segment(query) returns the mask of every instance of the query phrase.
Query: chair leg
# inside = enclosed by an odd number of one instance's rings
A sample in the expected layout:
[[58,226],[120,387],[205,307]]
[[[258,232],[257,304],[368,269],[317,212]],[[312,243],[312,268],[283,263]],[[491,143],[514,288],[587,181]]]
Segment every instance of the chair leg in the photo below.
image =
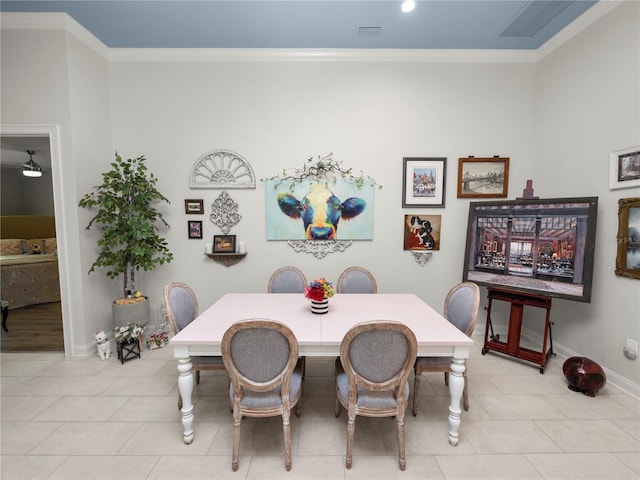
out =
[[337,394],[336,393],[335,409],[334,414],[335,412],[335,417],[338,418],[340,414],[340,408],[341,406],[337,396]]
[[448,387],[449,383],[449,372],[444,372],[445,379],[445,383]]
[[178,393],[178,408],[180,411],[183,405],[182,398],[179,392]]
[[290,421],[288,412],[283,413],[283,414],[283,431],[284,435],[285,457],[285,467],[286,471],[290,471],[292,466],[291,451],[291,444]]
[[398,441],[399,463],[400,471],[404,471],[406,466],[405,448],[404,433],[404,415],[401,411],[397,418],[397,433]]
[[196,384],[199,384],[200,382],[200,370],[196,370],[195,372],[195,376]]
[[355,414],[350,411],[348,421],[347,451],[346,458],[346,468],[350,469],[352,465],[352,452],[354,439],[355,427]]
[[241,420],[242,416],[239,411],[239,406],[238,409],[234,409],[234,434],[233,447],[232,470],[237,472],[239,464],[239,456],[240,436],[240,432]]
[[415,374],[414,381],[413,404],[412,412],[414,417],[417,416],[418,408],[418,400],[420,385],[421,373],[416,372]]

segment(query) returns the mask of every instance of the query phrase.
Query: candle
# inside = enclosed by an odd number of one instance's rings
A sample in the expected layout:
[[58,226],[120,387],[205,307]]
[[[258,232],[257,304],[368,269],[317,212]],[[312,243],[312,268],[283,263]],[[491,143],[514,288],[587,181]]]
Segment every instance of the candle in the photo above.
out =
[[205,249],[205,253],[208,254],[208,253],[212,253],[212,243],[206,243]]
[[245,241],[239,241],[238,252],[239,253],[246,253],[246,245]]

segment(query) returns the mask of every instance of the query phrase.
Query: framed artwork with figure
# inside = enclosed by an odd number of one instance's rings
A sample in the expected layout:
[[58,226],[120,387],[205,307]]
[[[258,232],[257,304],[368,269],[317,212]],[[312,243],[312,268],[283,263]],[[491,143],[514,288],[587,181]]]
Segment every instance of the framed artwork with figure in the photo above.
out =
[[403,163],[402,207],[444,207],[445,201],[445,190],[446,158],[441,157],[433,158],[414,158],[404,157]]

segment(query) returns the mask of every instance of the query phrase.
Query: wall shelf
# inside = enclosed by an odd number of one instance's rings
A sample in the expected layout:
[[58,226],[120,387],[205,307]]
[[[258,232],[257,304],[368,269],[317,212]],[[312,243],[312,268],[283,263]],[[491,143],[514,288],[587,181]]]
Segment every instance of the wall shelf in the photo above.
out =
[[218,263],[220,263],[228,267],[237,263],[243,259],[247,255],[246,251],[245,253],[206,253],[205,255]]

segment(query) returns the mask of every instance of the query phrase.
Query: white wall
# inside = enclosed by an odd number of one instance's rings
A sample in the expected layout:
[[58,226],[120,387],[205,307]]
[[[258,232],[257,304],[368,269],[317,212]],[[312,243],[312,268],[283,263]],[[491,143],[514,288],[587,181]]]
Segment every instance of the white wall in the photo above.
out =
[[536,171],[534,176],[536,191],[541,197],[562,196],[599,196],[599,202],[592,303],[588,304],[554,300],[552,314],[555,319],[554,340],[568,350],[590,357],[636,385],[640,384],[640,369],[638,361],[627,360],[622,353],[626,338],[638,340],[640,336],[640,281],[614,275],[617,246],[616,237],[618,226],[618,198],[640,197],[640,188],[609,190],[609,152],[640,145],[640,47],[639,34],[640,2],[624,2],[606,17],[539,62],[537,75],[535,144]]
[[54,212],[52,180],[50,172],[46,171],[38,179],[23,177],[21,168],[3,168],[0,174],[0,201],[1,215],[38,215],[53,216]]
[[[360,264],[370,268],[377,279],[380,292],[413,292],[440,309],[447,290],[461,279],[469,201],[455,198],[458,157],[499,155],[511,157],[509,198],[520,196],[526,180],[531,178],[540,197],[597,195],[601,198],[593,302],[589,304],[554,300],[554,339],[560,348],[593,357],[632,388],[638,388],[637,365],[621,357],[622,337],[637,338],[638,305],[628,299],[638,298],[638,282],[613,276],[615,255],[616,201],[622,191],[608,191],[608,152],[638,142],[637,44],[631,37],[638,29],[637,6],[624,5],[536,65],[523,55],[521,61],[493,61],[480,51],[475,61],[389,61],[369,55],[367,61],[242,60],[200,55],[198,59],[141,57],[139,52],[109,51],[109,60],[82,50],[79,44],[61,46],[61,50],[51,52],[48,42],[59,38],[56,32],[6,30],[2,34],[2,123],[61,123],[64,162],[70,162],[64,173],[75,198],[65,205],[80,255],[76,286],[84,319],[74,319],[73,351],[80,352],[90,345],[93,326],[110,326],[109,302],[120,291],[120,282],[85,273],[96,256],[96,233],[83,231],[90,212],[77,211],[77,198],[99,182],[116,149],[125,157],[146,155],[152,170],[159,178],[159,188],[173,203],[163,209],[172,228],[166,234],[176,260],[138,278],[139,288],[150,297],[154,314],[160,309],[162,285],[174,279],[192,284],[204,308],[226,292],[265,291],[270,272],[284,264],[296,264],[311,278],[322,275],[334,281],[345,266]],[[205,152],[223,148],[243,154],[260,178],[276,174],[284,168],[300,166],[308,157],[330,153],[355,170],[364,170],[384,186],[376,195],[374,241],[354,243],[344,254],[332,254],[321,260],[307,254],[296,254],[286,243],[265,241],[264,185],[253,190],[228,190],[229,195],[240,205],[241,223],[230,231],[247,242],[248,257],[228,269],[203,256],[204,245],[218,230],[207,220],[211,205],[221,190],[189,190],[188,174],[195,160]],[[401,209],[402,158],[406,156],[448,157],[445,208]],[[443,215],[442,247],[423,268],[402,247],[402,215],[418,213]],[[69,62],[70,77],[51,104],[39,105],[25,92],[28,109],[19,101],[3,102],[25,88],[20,82],[35,56],[54,65]],[[184,198],[204,198],[205,216],[185,216]],[[187,239],[187,219],[203,219],[205,240]],[[627,69],[631,78],[622,79],[610,73]],[[611,115],[626,106],[628,118]],[[32,84],[39,96],[51,91]]]

